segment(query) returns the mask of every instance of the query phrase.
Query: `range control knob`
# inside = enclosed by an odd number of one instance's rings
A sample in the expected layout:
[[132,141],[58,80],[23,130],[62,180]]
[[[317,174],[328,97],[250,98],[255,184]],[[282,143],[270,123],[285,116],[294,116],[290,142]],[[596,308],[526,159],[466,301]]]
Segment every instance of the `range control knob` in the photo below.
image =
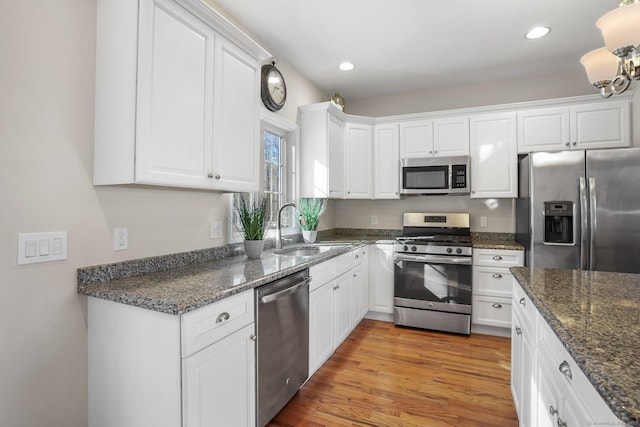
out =
[[461,254],[462,253],[462,249],[461,248],[457,248],[456,251],[457,254]]
[[452,247],[451,249],[450,247],[446,249],[447,253],[452,253]]
[[405,251],[405,252],[409,250],[408,246],[404,245],[406,246],[403,246],[403,251]]
[[411,251],[415,252],[417,251],[417,247],[416,246],[412,246],[411,249]]

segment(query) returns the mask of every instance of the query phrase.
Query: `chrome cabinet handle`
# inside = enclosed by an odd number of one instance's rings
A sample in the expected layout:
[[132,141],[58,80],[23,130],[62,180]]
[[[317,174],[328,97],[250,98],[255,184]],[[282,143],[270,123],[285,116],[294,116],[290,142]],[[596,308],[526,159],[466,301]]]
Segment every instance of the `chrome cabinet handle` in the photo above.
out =
[[570,380],[572,380],[572,374],[571,369],[567,361],[563,361],[559,366],[559,370],[564,376]]
[[518,335],[522,335],[522,329],[520,327],[516,327],[515,330],[516,330],[516,334]]
[[573,146],[577,146],[577,142],[575,140],[572,144]]
[[355,260],[358,260],[359,259],[359,255],[357,253],[355,256]]
[[257,340],[257,336],[255,334],[251,334],[250,339],[250,340],[255,341]]
[[228,321],[230,318],[230,314],[227,312],[222,312],[216,319],[216,323],[222,323]]
[[519,301],[520,304],[524,307],[526,307],[526,301],[524,297],[522,297]]
[[207,177],[211,179],[212,178],[214,177],[214,174],[212,173],[208,173]]
[[567,427],[567,423],[559,417],[557,421],[557,426],[560,427]]
[[494,278],[499,279],[503,277],[502,275],[498,273],[495,273],[491,276]]
[[554,416],[558,414],[558,412],[556,408],[554,408],[551,404],[549,407],[549,412],[551,416]]
[[501,256],[497,255],[495,257],[494,255],[492,259],[498,261],[504,259]]
[[569,147],[571,145],[569,144],[571,143],[567,142],[566,141],[565,146]]
[[357,276],[356,272],[355,274],[354,272],[353,277],[356,278]]
[[493,305],[492,303],[492,307],[497,309],[501,309],[502,307],[502,305],[498,303],[494,303]]
[[222,177],[218,174],[216,174],[215,177],[216,180],[220,180],[221,178]]

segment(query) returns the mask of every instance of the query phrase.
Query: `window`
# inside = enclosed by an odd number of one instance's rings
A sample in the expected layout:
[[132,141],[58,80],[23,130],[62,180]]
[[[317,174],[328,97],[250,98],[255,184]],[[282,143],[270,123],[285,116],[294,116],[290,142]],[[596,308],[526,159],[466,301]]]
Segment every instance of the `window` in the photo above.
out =
[[[297,196],[297,154],[296,150],[297,132],[297,125],[293,124],[270,112],[263,110],[261,114],[261,123],[262,167],[263,173],[261,186],[266,202],[266,220],[270,225],[265,237],[271,237],[275,236],[277,217],[279,207],[288,202],[295,200]],[[243,241],[243,236],[237,229],[238,221],[234,206],[239,199],[239,194],[234,194],[229,196],[229,243]],[[297,225],[293,219],[293,208],[286,208],[282,214],[282,229],[284,235],[296,233]]]

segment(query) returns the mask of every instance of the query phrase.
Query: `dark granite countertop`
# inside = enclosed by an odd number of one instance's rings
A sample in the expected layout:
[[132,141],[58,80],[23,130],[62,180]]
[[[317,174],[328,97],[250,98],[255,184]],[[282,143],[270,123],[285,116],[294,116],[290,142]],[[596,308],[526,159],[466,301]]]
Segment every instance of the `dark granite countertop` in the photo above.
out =
[[474,249],[487,249],[510,250],[524,250],[524,246],[515,241],[515,235],[508,233],[490,233],[472,232],[472,244]]
[[532,269],[528,267],[515,267],[510,270],[551,328],[614,413],[623,421],[632,425],[640,425],[640,275],[617,273],[547,269]]
[[[257,287],[286,276],[350,251],[368,243],[352,240],[343,246],[312,257],[279,256],[274,254],[274,249],[265,250],[260,259],[248,259],[245,255],[225,256],[207,261],[186,262],[179,266],[164,268],[162,264],[175,263],[172,255],[78,269],[78,293],[85,295],[175,315],[182,314],[250,289]],[[144,269],[146,264],[154,264],[151,268]],[[112,270],[124,270],[112,275]]]

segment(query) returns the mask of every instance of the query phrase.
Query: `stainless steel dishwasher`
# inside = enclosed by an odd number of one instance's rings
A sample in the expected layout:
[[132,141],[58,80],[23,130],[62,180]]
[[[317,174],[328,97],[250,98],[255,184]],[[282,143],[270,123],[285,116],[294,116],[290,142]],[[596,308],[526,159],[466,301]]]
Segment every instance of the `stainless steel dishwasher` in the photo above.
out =
[[279,412],[296,393],[308,377],[309,321],[309,273],[307,269],[257,288],[255,292],[256,303],[257,335],[256,355],[257,365],[257,427],[263,427]]

